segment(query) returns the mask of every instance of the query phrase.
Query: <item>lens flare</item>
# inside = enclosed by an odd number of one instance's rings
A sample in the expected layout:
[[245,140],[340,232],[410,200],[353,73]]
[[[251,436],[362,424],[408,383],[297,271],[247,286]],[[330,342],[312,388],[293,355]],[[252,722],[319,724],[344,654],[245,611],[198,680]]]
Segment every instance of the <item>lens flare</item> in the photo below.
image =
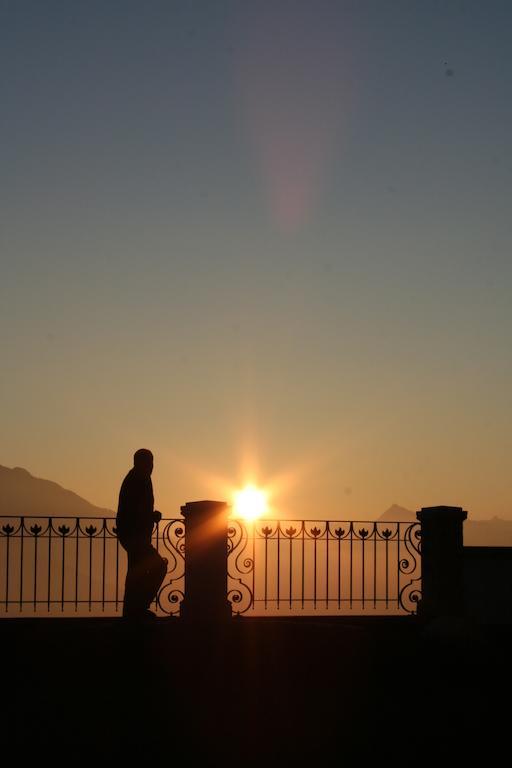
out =
[[239,14],[240,43],[235,58],[241,110],[250,146],[254,153],[272,218],[283,233],[294,234],[307,224],[328,188],[329,173],[335,162],[348,114],[351,74],[351,46],[349,26],[337,23],[327,9],[319,14],[314,3],[241,3]]

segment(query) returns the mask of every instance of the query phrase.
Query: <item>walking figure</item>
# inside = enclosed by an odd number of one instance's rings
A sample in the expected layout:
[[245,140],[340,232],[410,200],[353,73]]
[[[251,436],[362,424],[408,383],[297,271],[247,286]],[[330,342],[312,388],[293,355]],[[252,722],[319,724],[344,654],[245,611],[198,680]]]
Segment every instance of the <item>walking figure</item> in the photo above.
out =
[[165,576],[167,568],[167,560],[161,557],[151,543],[154,523],[161,520],[161,513],[154,510],[154,500],[151,476],[153,468],[153,454],[147,449],[138,449],[134,455],[134,465],[123,480],[119,495],[119,502],[116,523],[118,539],[128,556],[128,568],[126,577],[123,610],[123,618],[155,618],[155,614],[148,609],[156,596]]

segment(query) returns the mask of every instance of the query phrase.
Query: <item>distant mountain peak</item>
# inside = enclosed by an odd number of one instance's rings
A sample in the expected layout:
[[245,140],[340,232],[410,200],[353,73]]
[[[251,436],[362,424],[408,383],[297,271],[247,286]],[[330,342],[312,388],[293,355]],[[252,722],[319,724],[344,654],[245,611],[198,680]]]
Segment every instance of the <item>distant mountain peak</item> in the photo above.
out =
[[114,517],[114,512],[108,509],[97,507],[73,492],[64,488],[53,481],[34,477],[29,471],[21,467],[8,468],[0,465],[0,516],[51,517]]
[[379,520],[400,522],[405,521],[414,521],[416,518],[416,513],[395,503],[394,503],[378,518]]
[[[470,517],[464,522],[463,529],[463,535],[464,545],[469,546],[512,546],[512,521],[495,516],[487,519],[474,519]],[[394,503],[378,518],[378,521],[399,522],[403,523],[416,521],[416,513],[401,506]]]

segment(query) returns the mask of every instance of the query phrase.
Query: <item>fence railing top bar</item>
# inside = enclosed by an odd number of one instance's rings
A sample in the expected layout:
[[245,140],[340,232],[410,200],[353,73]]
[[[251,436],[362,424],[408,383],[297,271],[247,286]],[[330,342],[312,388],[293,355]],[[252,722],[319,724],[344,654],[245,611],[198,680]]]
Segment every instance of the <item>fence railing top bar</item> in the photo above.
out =
[[261,518],[256,522],[260,523],[271,522],[287,523],[292,522],[319,523],[334,523],[355,524],[359,524],[363,525],[368,524],[400,524],[404,523],[408,524],[411,522],[419,522],[416,520],[399,521],[383,520],[343,520],[335,518],[328,519],[290,518]]
[[[68,520],[72,519],[89,520],[114,520],[117,515],[113,512],[110,516],[74,515],[21,515],[17,514],[7,515],[0,515],[0,520],[4,519],[9,520],[14,518],[21,519],[48,520]],[[184,521],[184,517],[178,517],[172,518],[162,517],[162,521]]]
[[260,518],[254,521],[248,521],[242,518],[233,518],[228,520],[238,522],[248,526],[255,527],[267,524],[285,524],[294,523],[318,525],[323,524],[328,525],[336,524],[358,526],[371,525],[369,526],[382,525],[410,525],[414,523],[420,524],[418,520],[413,518],[406,520],[352,520],[332,518],[330,519],[296,518]]
[[[260,518],[254,521],[249,521],[239,517],[229,517],[228,522],[236,521],[248,525],[257,525],[269,523],[280,524],[296,523],[313,524],[323,524],[368,525],[407,525],[420,522],[412,518],[409,520],[352,520],[333,518],[328,519],[300,518]],[[99,520],[108,520],[115,519],[116,515],[113,511],[112,514],[103,516],[85,515],[22,515],[18,514],[6,515],[0,515],[0,520],[7,520],[15,518],[19,519],[50,520],[57,520],[61,519],[65,520],[74,519]],[[184,522],[185,518],[181,516],[173,517],[167,517],[163,516],[160,522],[179,521]]]

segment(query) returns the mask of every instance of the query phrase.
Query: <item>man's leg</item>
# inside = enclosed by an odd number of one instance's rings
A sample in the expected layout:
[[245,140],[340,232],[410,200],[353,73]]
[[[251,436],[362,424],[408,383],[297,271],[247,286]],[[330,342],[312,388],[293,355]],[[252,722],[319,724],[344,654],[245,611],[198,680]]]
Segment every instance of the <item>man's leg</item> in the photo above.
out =
[[145,561],[145,570],[143,580],[143,595],[144,609],[148,610],[151,604],[156,597],[167,572],[167,559],[161,557],[155,548],[151,546],[151,552],[148,551]]
[[128,567],[126,576],[123,609],[123,616],[135,616],[143,614],[146,609],[146,590],[145,585],[148,555],[147,547],[136,544],[130,543],[125,547],[128,555]]

